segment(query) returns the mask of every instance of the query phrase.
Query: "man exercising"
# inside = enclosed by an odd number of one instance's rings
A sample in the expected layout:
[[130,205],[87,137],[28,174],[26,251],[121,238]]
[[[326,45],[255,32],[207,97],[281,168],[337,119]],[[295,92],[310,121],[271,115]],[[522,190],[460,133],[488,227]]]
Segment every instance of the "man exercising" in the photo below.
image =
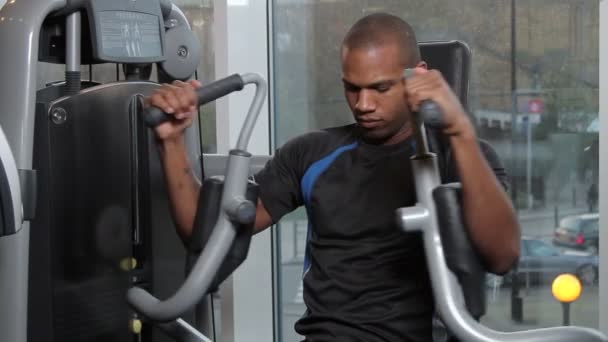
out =
[[[438,71],[428,70],[421,59],[415,35],[410,25],[399,18],[388,14],[373,14],[360,19],[347,33],[341,48],[342,78],[346,99],[356,123],[309,133],[292,139],[278,150],[271,161],[254,178],[261,187],[254,230],[259,232],[277,222],[286,214],[302,205],[306,207],[310,224],[306,252],[304,280],[304,299],[307,309],[294,328],[309,341],[425,341],[432,341],[433,297],[420,234],[402,232],[396,223],[395,209],[416,204],[415,186],[409,158],[414,152],[412,116],[424,99],[437,102],[444,114],[446,143],[439,156],[442,163],[442,182],[462,182],[464,216],[473,242],[489,272],[500,274],[506,273],[518,258],[520,231],[512,206],[505,192],[506,174],[497,156],[490,146],[478,140],[473,126],[457,97]],[[191,124],[196,108],[195,88],[201,85],[195,81],[163,85],[146,102],[173,115],[173,120],[157,126],[156,132],[174,217],[179,235],[186,241],[191,233],[201,184],[191,173],[184,142],[184,130]],[[414,76],[404,81],[402,75],[405,68],[414,69]]]

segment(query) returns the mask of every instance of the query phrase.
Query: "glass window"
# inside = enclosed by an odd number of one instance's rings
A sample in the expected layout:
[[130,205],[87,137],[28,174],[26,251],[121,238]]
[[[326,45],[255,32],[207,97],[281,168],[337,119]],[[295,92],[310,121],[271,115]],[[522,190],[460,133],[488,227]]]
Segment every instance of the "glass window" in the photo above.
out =
[[588,220],[590,221],[586,221],[583,227],[583,232],[585,235],[589,235],[593,234],[597,235],[599,231],[599,227],[598,223],[600,223],[596,220]]
[[[215,80],[215,53],[213,37],[214,15],[213,4],[213,0],[175,0],[172,2],[183,11],[189,22],[192,30],[196,33],[200,41],[202,50],[200,64],[194,77],[203,84],[210,83]],[[212,102],[200,108],[200,120],[203,153],[217,153],[216,122],[216,113],[215,102]]]
[[[199,67],[194,77],[204,84],[209,83],[215,79],[215,60],[212,35],[213,31],[213,0],[174,0],[173,3],[177,5],[184,13],[193,30],[201,42],[202,50]],[[125,79],[122,66],[112,63],[81,65],[81,80],[101,83],[107,83]],[[213,153],[217,152],[216,141],[215,104],[211,103],[200,108],[200,121],[204,153]],[[38,64],[37,83],[37,88],[42,89],[50,83],[65,81],[65,65],[42,62]],[[152,65],[151,81],[157,81],[156,65]]]
[[569,217],[569,218],[562,219],[560,226],[571,232],[578,232],[580,229],[581,220],[578,218],[573,217]]
[[[383,11],[400,16],[413,26],[420,41],[457,40],[465,42],[472,50],[468,111],[477,128],[478,135],[492,145],[507,167],[510,177],[510,195],[517,210],[523,233],[538,239],[552,249],[554,234],[562,218],[597,211],[597,187],[599,176],[598,93],[599,55],[599,0],[467,0],[447,1],[435,0],[369,1],[365,0],[321,1],[272,0],[272,21],[275,148],[303,132],[354,122],[343,96],[339,52],[340,44],[349,27],[359,18],[369,13]],[[561,306],[551,297],[551,278],[542,282],[526,282],[525,287],[513,286],[507,281],[492,289],[483,323],[498,330],[508,331],[561,325]],[[293,324],[304,312],[301,277],[303,265],[302,251],[306,240],[306,214],[301,210],[284,218],[278,227],[280,255],[280,337],[285,341],[297,340]],[[598,328],[598,284],[587,285],[571,313],[571,324]],[[560,272],[572,271],[570,267],[541,263],[538,267]],[[588,247],[564,242],[555,248],[568,252]],[[521,303],[521,315],[515,307]]]
[[558,250],[545,243],[541,241],[535,240],[529,240],[527,246],[527,250],[531,256],[539,257],[548,256],[555,256],[560,254]]

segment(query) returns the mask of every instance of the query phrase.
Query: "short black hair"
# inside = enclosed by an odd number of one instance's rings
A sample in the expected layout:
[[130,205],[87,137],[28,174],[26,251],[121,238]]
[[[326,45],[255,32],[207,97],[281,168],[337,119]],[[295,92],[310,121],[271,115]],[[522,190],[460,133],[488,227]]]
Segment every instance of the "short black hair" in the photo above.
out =
[[366,16],[358,20],[351,28],[346,35],[343,42],[343,48],[356,49],[364,49],[377,47],[388,44],[398,44],[401,51],[402,62],[405,67],[414,67],[420,60],[420,54],[417,40],[413,28],[405,21],[397,16],[385,13],[375,13]]

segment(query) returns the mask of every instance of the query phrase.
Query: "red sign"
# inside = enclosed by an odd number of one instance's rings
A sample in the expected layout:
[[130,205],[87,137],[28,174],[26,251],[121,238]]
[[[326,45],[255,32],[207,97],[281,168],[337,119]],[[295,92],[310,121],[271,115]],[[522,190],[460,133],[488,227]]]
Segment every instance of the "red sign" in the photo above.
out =
[[540,99],[531,99],[528,103],[528,112],[531,113],[539,114],[543,112],[543,101]]

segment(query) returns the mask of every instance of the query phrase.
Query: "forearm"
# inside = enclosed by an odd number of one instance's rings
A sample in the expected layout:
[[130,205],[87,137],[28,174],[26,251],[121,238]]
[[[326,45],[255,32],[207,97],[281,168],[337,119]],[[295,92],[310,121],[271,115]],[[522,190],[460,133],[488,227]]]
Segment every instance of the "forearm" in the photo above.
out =
[[480,148],[472,128],[470,131],[450,138],[455,160],[457,165],[463,192],[463,207],[465,220],[472,240],[480,254],[485,260],[490,271],[499,274],[506,272],[513,265],[519,254],[519,248],[520,228],[514,210],[506,193],[488,164]]
[[411,110],[416,112],[424,101],[431,100],[441,108],[443,125],[443,133],[449,136],[463,191],[463,205],[464,217],[473,243],[491,272],[504,273],[514,264],[519,254],[519,245],[520,229],[511,203],[482,152],[477,140],[474,128],[458,98],[439,71],[433,70],[427,71],[425,63],[414,69],[414,75],[409,77],[405,83],[407,99]]
[[178,141],[170,140],[159,142],[159,150],[164,172],[166,185],[170,201],[170,206],[173,219],[177,229],[177,233],[184,242],[188,241],[189,237],[191,236],[193,224],[195,218],[200,189],[200,184],[198,180],[194,175],[186,152],[186,148],[182,137]]

